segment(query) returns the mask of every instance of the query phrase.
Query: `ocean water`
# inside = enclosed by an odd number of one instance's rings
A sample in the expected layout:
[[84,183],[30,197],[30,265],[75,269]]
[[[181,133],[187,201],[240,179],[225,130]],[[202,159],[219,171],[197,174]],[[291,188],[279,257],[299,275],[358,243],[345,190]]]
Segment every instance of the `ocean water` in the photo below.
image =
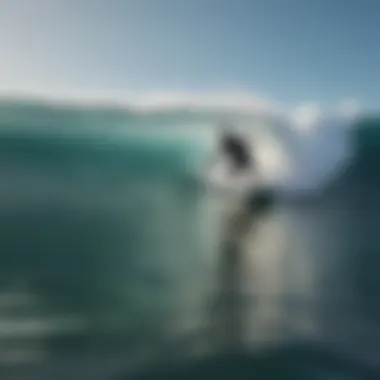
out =
[[[379,251],[380,191],[380,128],[377,119],[349,121],[333,118],[318,120],[307,130],[299,130],[286,120],[264,120],[236,117],[246,133],[252,134],[262,174],[276,192],[277,202],[266,214],[255,216],[241,252],[230,262],[224,250],[227,237],[233,228],[230,220],[234,205],[230,196],[207,186],[200,173],[212,149],[215,123],[221,115],[182,111],[145,114],[122,110],[72,108],[4,101],[0,108],[0,244],[1,248],[0,277],[0,361],[6,378],[50,378],[59,374],[68,378],[110,379],[119,374],[124,378],[170,362],[191,362],[213,355],[232,342],[246,353],[265,355],[263,373],[273,366],[296,372],[302,378],[364,378],[372,375],[380,353]],[[227,304],[219,303],[230,293]],[[240,357],[235,365],[245,367]]]

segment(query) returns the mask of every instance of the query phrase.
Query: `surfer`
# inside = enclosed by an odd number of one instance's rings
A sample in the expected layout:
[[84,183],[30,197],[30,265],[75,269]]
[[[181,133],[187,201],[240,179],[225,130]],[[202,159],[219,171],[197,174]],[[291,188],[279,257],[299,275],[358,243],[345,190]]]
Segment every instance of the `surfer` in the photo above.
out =
[[[221,130],[218,147],[222,157],[227,158],[231,165],[231,180],[234,180],[234,176],[240,174],[247,176],[251,176],[259,178],[255,157],[250,144],[244,137],[239,135],[224,127]],[[257,212],[266,211],[273,202],[273,194],[271,190],[265,186],[260,185],[258,186],[253,186],[246,196],[245,201],[246,209]]]

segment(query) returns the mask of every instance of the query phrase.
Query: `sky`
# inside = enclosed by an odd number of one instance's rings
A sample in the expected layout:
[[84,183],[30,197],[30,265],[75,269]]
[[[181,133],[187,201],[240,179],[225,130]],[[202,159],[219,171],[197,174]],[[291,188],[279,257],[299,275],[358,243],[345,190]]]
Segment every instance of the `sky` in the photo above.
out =
[[289,105],[304,103],[324,105],[348,101],[366,109],[377,109],[380,92],[380,50],[377,45],[380,32],[380,1],[376,0],[0,0],[0,92],[31,92],[93,94],[111,94],[115,97],[139,95],[150,99],[165,98],[173,101],[181,96],[193,99],[227,98],[233,93],[237,102],[268,104],[279,102]]

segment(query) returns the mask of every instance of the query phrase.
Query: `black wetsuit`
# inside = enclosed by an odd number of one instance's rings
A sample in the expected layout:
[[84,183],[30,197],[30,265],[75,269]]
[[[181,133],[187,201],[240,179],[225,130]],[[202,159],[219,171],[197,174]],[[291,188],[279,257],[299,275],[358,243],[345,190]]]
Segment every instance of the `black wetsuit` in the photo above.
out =
[[252,161],[247,144],[241,139],[237,137],[233,136],[223,137],[222,144],[222,150],[231,160],[237,169],[246,169],[252,165]]

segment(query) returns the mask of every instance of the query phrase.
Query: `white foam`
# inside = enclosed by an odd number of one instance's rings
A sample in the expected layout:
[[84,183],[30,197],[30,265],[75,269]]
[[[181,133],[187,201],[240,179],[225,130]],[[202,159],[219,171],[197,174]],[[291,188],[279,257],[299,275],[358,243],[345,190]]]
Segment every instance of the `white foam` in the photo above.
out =
[[349,131],[349,127],[353,120],[334,116],[329,117],[320,117],[316,118],[310,123],[306,133],[297,131],[291,123],[288,124],[288,128],[293,130],[293,136],[294,141],[293,146],[288,146],[288,155],[292,157],[292,168],[290,176],[282,183],[283,187],[289,191],[314,194],[318,194],[327,185],[346,167],[354,154],[354,150]]

